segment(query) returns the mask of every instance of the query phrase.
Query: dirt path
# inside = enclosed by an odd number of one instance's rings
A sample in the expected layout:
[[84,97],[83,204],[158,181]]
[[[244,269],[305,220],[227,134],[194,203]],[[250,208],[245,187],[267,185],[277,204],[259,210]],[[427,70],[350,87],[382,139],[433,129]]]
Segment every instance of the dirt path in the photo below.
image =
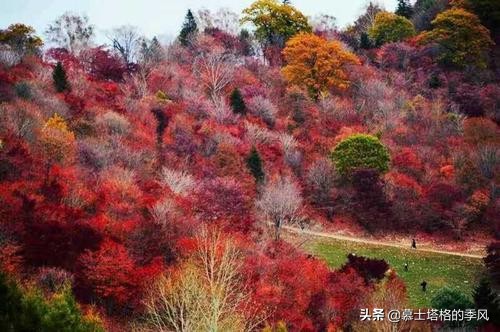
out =
[[[392,242],[386,242],[357,237],[348,236],[325,232],[315,231],[288,226],[282,226],[283,229],[297,234],[305,234],[318,237],[322,237],[335,239],[345,241],[370,244],[375,245],[399,248],[410,250],[409,246],[405,246]],[[425,248],[421,248],[416,251],[451,255],[465,257],[482,259],[484,256],[478,255],[458,252]]]

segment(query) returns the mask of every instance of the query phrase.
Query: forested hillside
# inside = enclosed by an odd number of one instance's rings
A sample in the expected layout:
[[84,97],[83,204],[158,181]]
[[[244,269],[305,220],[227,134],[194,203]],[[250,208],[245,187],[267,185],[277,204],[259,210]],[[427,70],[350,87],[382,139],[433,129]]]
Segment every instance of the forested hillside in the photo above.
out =
[[[19,21],[0,29],[0,331],[381,331],[392,326],[360,321],[361,308],[403,309],[409,305],[405,282],[386,261],[350,255],[341,268],[332,269],[321,259],[307,253],[299,241],[289,241],[283,226],[348,231],[361,237],[391,236],[424,239],[449,244],[486,243],[484,267],[470,283],[476,288],[474,294],[450,290],[453,303],[432,302],[436,309],[488,308],[490,321],[468,326],[493,330],[499,326],[500,311],[494,290],[500,280],[499,130],[500,116],[500,2],[493,0],[401,0],[396,10],[369,3],[362,15],[347,27],[338,28],[331,13],[308,18],[290,1],[258,0],[239,14],[227,10],[188,12],[176,40],[168,44],[143,37],[137,27],[121,26],[108,33],[109,43],[98,46],[91,18],[67,12],[54,20],[43,32]],[[392,324],[396,331],[425,331],[451,323],[417,321]]]

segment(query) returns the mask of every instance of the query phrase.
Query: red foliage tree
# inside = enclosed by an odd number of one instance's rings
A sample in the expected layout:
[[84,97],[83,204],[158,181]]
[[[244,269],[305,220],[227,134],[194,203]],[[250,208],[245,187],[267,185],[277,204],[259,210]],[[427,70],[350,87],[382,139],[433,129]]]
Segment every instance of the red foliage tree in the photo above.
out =
[[6,102],[11,101],[14,97],[14,92],[12,83],[13,83],[11,78],[7,73],[1,72],[0,73],[0,102]]
[[396,167],[405,172],[418,178],[422,173],[424,169],[424,166],[422,161],[415,152],[414,150],[408,147],[403,147],[400,152],[393,154],[391,162],[393,167]]
[[97,47],[92,49],[86,50],[80,55],[81,61],[83,62],[85,70],[95,79],[100,80],[109,80],[119,82],[123,80],[123,76],[127,70],[127,69],[120,57],[117,56],[102,47]]
[[21,203],[17,214],[21,226],[20,235],[22,239],[24,257],[27,263],[38,267],[43,265],[61,267],[70,271],[74,271],[74,264],[77,258],[84,250],[97,248],[101,240],[101,236],[82,220],[84,214],[80,209],[60,204],[61,195],[67,192],[67,188],[54,178],[48,182],[44,181],[38,190],[49,198],[45,199],[41,196],[29,196],[20,192],[16,194]]
[[459,189],[454,185],[442,182],[434,183],[426,188],[426,196],[429,201],[434,204],[442,208],[447,209],[451,208],[455,203],[460,201],[463,197],[463,196]]
[[141,293],[144,287],[161,269],[161,264],[158,260],[146,267],[139,267],[135,263],[124,246],[108,238],[103,241],[97,251],[87,251],[80,257],[79,261],[82,267],[82,276],[83,282],[93,293],[97,300],[103,301],[106,305],[109,311],[113,311],[117,309],[135,309],[140,305]]
[[362,276],[367,284],[371,282],[376,282],[382,279],[389,268],[388,264],[385,260],[381,259],[372,259],[361,256],[357,256],[351,253],[347,257],[348,261],[342,266],[341,271],[348,271],[349,269],[353,269],[358,272],[359,275]]
[[461,112],[466,115],[472,117],[484,116],[484,110],[481,104],[480,91],[478,87],[467,83],[465,83],[457,86],[452,93],[450,97],[458,106]]
[[363,278],[353,269],[346,269],[341,272],[329,272],[328,281],[323,290],[313,295],[310,303],[307,312],[313,323],[315,331],[322,331],[349,330],[352,323],[359,319],[359,309],[364,306],[369,290],[365,285]]
[[202,221],[210,224],[215,223],[233,230],[247,232],[251,229],[254,219],[251,200],[245,188],[235,180],[231,178],[217,178],[203,182],[192,196],[192,206],[194,214]]
[[289,330],[312,331],[321,330],[325,326],[332,329],[339,328],[346,326],[359,314],[358,307],[362,303],[366,290],[363,279],[351,269],[342,273],[331,273],[324,263],[308,255],[301,254],[289,244],[282,242],[273,242],[261,253],[253,253],[249,255],[246,264],[248,271],[247,277],[254,292],[255,300],[266,308],[270,314],[269,322],[276,323],[280,321],[285,321]]
[[352,204],[358,220],[364,227],[371,231],[394,228],[394,219],[390,209],[390,203],[386,198],[383,188],[383,184],[376,169],[359,169],[354,172],[352,176],[352,185],[354,190]]
[[481,104],[485,111],[485,115],[497,123],[500,123],[500,86],[493,84],[488,84],[482,88],[480,93],[481,99]]
[[79,68],[81,65],[79,60],[74,54],[69,52],[67,49],[63,48],[51,48],[44,54],[47,58],[52,60],[57,63],[57,62],[61,62],[64,68],[67,70],[71,68]]
[[244,48],[245,46],[241,40],[235,36],[222,30],[218,28],[213,27],[211,28],[206,28],[204,33],[214,38],[214,42],[220,45],[229,51],[236,52],[240,53],[240,54],[244,53],[245,49]]

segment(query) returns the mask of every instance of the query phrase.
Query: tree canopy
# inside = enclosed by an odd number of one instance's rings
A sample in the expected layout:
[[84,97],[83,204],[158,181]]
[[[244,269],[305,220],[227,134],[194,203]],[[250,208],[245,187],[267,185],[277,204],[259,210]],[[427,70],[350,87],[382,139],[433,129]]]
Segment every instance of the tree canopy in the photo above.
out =
[[48,26],[45,32],[47,39],[70,52],[75,54],[84,49],[90,45],[94,36],[94,26],[89,23],[88,17],[75,14],[70,12],[67,12],[60,16],[52,23]]
[[413,24],[407,18],[388,12],[380,12],[376,15],[373,26],[369,30],[369,35],[375,42],[379,46],[385,43],[393,42],[397,42],[413,36],[416,34]]
[[53,76],[54,88],[55,86],[57,92],[62,92],[70,89],[70,87],[65,70],[61,62],[57,62],[55,69],[54,67],[52,78]]
[[365,134],[354,134],[341,141],[333,150],[330,155],[336,169],[340,174],[347,175],[358,169],[374,169],[381,173],[387,172],[389,168],[390,157],[388,149],[383,145],[377,137]]
[[359,59],[353,54],[345,49],[339,41],[328,41],[323,38],[313,34],[301,33],[288,41],[283,52],[286,64],[282,71],[289,84],[305,88],[309,92],[310,96],[316,99],[320,94],[333,90],[344,90],[348,88],[350,84],[348,73],[348,65],[356,65],[360,63]]
[[276,0],[257,0],[249,7],[243,10],[243,14],[242,23],[252,23],[256,28],[255,34],[257,39],[262,43],[266,45],[279,45],[282,47],[289,38],[300,32],[310,32],[311,28],[306,17],[299,10],[287,3],[281,3]]
[[461,68],[471,65],[474,65],[480,68],[486,68],[488,63],[488,51],[493,44],[488,29],[482,25],[478,17],[462,8],[452,8],[439,14],[432,22],[433,30],[423,34],[423,42],[436,42],[440,47],[440,51],[439,60],[445,65]]
[[395,14],[402,16],[408,19],[410,19],[413,13],[413,8],[409,0],[398,0],[398,4]]
[[12,24],[6,29],[0,31],[0,44],[5,44],[11,47],[14,51],[18,53],[22,56],[29,54],[38,54],[43,43],[42,39],[35,35],[35,30],[30,26],[23,24],[18,23],[16,24]]
[[198,31],[197,23],[191,10],[189,9],[187,13],[179,35],[179,40],[182,46],[187,46],[190,44],[191,40],[193,37]]

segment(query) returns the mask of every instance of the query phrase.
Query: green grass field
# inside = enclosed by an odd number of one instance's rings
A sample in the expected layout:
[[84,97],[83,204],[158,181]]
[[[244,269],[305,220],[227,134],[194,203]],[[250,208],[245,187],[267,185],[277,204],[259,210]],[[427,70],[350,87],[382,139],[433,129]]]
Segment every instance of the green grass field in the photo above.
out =
[[[416,308],[430,307],[430,301],[437,290],[444,286],[456,287],[470,296],[476,281],[484,272],[484,267],[481,259],[425,252],[421,252],[417,250],[397,248],[329,239],[316,239],[306,244],[306,249],[315,255],[326,260],[331,267],[337,268],[344,264],[348,253],[353,253],[372,258],[385,259],[406,283],[410,304]],[[429,285],[426,293],[422,292],[420,284],[425,279]],[[405,260],[409,265],[409,272],[404,271]]]

